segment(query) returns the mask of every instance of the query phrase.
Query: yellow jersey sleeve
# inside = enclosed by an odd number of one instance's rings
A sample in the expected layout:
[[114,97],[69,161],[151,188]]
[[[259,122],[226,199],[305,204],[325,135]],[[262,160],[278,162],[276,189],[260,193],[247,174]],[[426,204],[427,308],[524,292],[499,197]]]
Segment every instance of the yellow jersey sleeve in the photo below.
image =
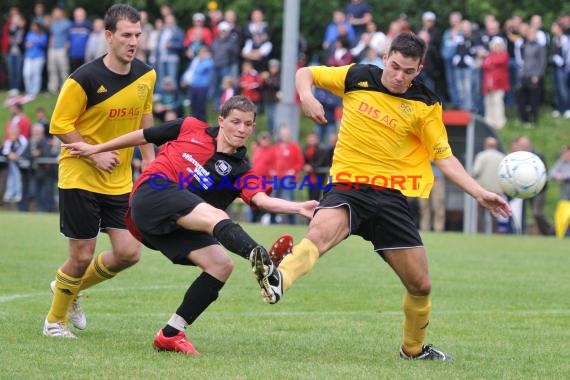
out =
[[317,87],[326,89],[338,96],[343,96],[345,91],[345,80],[348,71],[352,65],[347,65],[345,66],[336,67],[318,66],[313,66],[309,68],[314,78],[314,85]]
[[87,99],[84,90],[76,81],[68,79],[64,83],[61,89],[52,117],[49,130],[51,134],[60,135],[66,134],[75,131],[77,121],[80,116],[85,111]]
[[442,117],[442,107],[440,103],[436,103],[435,105],[428,107],[421,107],[421,110],[419,111],[416,134],[424,146],[430,160],[446,158],[452,155],[451,147],[449,145],[447,133]]

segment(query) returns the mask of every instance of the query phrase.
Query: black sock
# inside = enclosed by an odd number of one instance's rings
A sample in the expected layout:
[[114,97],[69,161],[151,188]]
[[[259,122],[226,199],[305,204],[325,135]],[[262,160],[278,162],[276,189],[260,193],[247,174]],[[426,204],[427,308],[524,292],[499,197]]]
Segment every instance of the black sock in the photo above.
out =
[[248,259],[252,250],[259,245],[237,224],[228,219],[225,219],[216,224],[213,230],[213,235],[220,243],[223,246],[230,251]]
[[[221,290],[225,283],[218,280],[204,271],[191,285],[188,289],[181,304],[175,313],[184,319],[190,326],[208,306],[217,299],[219,291]],[[168,337],[177,335],[179,331],[172,326],[166,325],[163,329],[163,334]]]
[[163,330],[163,335],[166,337],[172,337],[176,336],[179,332],[177,329],[167,324],[162,330]]

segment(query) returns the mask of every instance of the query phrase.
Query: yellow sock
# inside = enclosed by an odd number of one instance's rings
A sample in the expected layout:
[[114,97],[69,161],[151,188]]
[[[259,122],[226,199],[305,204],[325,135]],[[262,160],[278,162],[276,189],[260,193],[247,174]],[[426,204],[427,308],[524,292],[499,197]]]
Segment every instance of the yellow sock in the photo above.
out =
[[403,308],[405,317],[403,327],[403,346],[404,350],[408,355],[415,356],[421,352],[427,333],[427,329],[429,322],[429,314],[431,310],[431,305],[430,296],[413,296],[406,291],[403,300]]
[[47,316],[47,321],[51,323],[62,321],[67,324],[67,313],[71,304],[78,294],[81,282],[81,278],[74,278],[62,272],[59,268],[56,275],[56,288],[53,297],[51,306]]
[[101,253],[92,260],[85,273],[81,280],[81,285],[80,289],[82,290],[86,289],[106,280],[113,278],[116,274],[116,272],[113,272],[106,268],[102,261],[103,253]]
[[310,271],[315,264],[320,255],[318,249],[313,242],[308,239],[304,238],[299,244],[294,247],[291,254],[285,256],[285,257],[279,266],[279,269],[282,274],[283,280],[283,287],[285,291],[290,288],[295,280]]

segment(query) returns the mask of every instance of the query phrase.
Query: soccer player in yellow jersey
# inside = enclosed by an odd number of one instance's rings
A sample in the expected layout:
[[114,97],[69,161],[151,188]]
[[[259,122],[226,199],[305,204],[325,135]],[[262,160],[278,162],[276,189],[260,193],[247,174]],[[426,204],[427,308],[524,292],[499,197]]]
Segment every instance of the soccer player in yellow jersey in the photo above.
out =
[[343,98],[343,113],[331,171],[333,186],[325,194],[316,210],[305,237],[266,279],[271,286],[263,296],[268,303],[276,303],[297,278],[307,273],[315,264],[318,258],[350,235],[358,235],[371,242],[375,251],[386,261],[398,276],[404,286],[403,308],[404,312],[403,337],[400,354],[404,359],[453,360],[452,356],[425,343],[431,305],[430,298],[431,285],[425,248],[408,209],[407,196],[428,197],[433,181],[430,159],[454,183],[491,211],[494,216],[510,214],[510,208],[499,195],[485,190],[472,179],[451,152],[442,118],[441,102],[416,78],[420,71],[425,49],[425,43],[412,33],[402,33],[394,39],[384,59],[385,70],[372,65],[353,65],[338,67],[307,67],[299,69],[296,75],[296,84],[304,113],[317,123],[325,123],[323,107],[312,94],[312,85],[331,91]]
[[[131,160],[133,153],[133,147],[117,151],[100,153],[89,158],[73,157],[65,148],[61,152],[59,167],[60,232],[69,239],[69,256],[57,271],[55,281],[50,284],[53,295],[52,303],[45,321],[43,332],[45,336],[76,338],[68,326],[68,320],[78,329],[86,328],[86,319],[77,299],[80,291],[114,277],[118,272],[135,264],[140,259],[141,245],[127,230],[124,219],[132,184]],[[142,33],[139,12],[129,5],[117,4],[109,8],[105,16],[105,37],[109,46],[109,53],[80,67],[69,76],[62,87],[51,120],[50,131],[64,143],[69,143],[82,141],[94,144],[101,143],[132,131],[152,125],[152,98],[156,77],[155,70],[135,58],[139,38]],[[94,256],[98,231],[107,232],[113,249]],[[153,145],[142,145],[143,165],[155,159]]]

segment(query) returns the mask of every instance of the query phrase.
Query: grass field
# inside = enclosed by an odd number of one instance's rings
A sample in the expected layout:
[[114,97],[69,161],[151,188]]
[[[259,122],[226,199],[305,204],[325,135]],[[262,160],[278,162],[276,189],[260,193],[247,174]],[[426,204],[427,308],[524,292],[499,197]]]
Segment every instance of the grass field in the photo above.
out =
[[[560,379],[570,378],[570,254],[568,240],[538,237],[465,235],[452,233],[423,235],[429,254],[433,288],[433,307],[428,341],[456,355],[454,363],[412,362],[400,360],[397,353],[401,338],[401,286],[389,268],[371,250],[369,244],[356,237],[350,238],[321,259],[313,272],[296,283],[278,305],[263,304],[247,261],[235,257],[235,271],[217,300],[186,333],[203,356],[196,358],[153,351],[151,344],[153,334],[161,328],[176,308],[187,287],[199,273],[197,269],[172,265],[159,253],[145,249],[142,261],[113,280],[88,290],[82,304],[87,313],[89,326],[76,341],[49,339],[41,334],[42,325],[50,303],[49,283],[66,256],[66,240],[59,235],[57,215],[6,213],[0,215],[3,236],[0,252],[0,310],[2,353],[0,357],[0,379],[206,379]],[[245,226],[258,241],[268,244],[281,233],[290,232],[299,239],[306,228]],[[102,235],[98,249],[108,247],[107,239]]]

